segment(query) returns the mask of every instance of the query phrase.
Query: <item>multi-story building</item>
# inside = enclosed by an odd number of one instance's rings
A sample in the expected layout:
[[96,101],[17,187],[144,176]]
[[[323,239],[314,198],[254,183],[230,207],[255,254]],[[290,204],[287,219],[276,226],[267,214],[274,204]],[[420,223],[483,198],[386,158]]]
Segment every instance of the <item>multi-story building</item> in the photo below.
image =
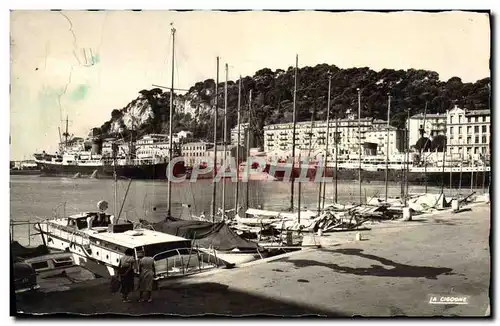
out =
[[[359,120],[352,114],[348,114],[348,119],[330,120],[329,135],[326,135],[327,129],[327,125],[326,121],[309,122],[297,122],[296,127],[295,142],[296,150],[302,153],[309,152],[313,155],[320,150],[324,151],[326,146],[326,140],[329,136],[329,146],[328,152],[335,155],[335,129],[337,125],[338,155],[359,154],[359,150],[363,151],[364,145],[368,142],[377,144],[376,153],[385,153],[386,149],[386,135],[387,125],[386,121],[366,117]],[[291,151],[292,145],[293,123],[268,125],[264,127],[264,151],[269,153],[272,157],[274,152],[286,152]],[[389,153],[393,154],[399,152],[402,148],[401,143],[402,133],[394,128],[391,128],[390,133]],[[362,146],[360,150],[360,142]]]
[[[229,145],[227,146],[226,147],[226,159],[235,158],[236,160],[237,154],[237,145]],[[224,146],[222,145],[217,145],[217,158],[216,163],[218,166],[223,164],[224,160]],[[241,162],[246,160],[247,156],[246,150],[244,146],[239,146],[239,160],[234,162],[237,164],[241,163]],[[214,155],[214,150],[210,150],[206,152],[207,157],[209,157],[212,161],[213,163]]]
[[158,134],[151,134],[144,136],[140,139],[136,141],[135,146],[135,151],[137,158],[145,158],[164,157],[168,157],[169,153],[169,148],[168,135]]
[[[202,162],[206,162],[209,157],[208,151],[213,151],[213,144],[204,142],[194,142],[190,143],[182,144],[181,150],[181,154],[184,158],[184,162],[186,166],[193,166]],[[213,153],[212,156],[213,158]]]
[[490,110],[464,110],[456,106],[446,114],[447,130],[447,151],[450,155],[477,159],[480,155],[489,155],[490,139]]
[[489,155],[490,137],[490,110],[468,110],[462,109],[455,105],[455,107],[442,114],[427,114],[425,118],[425,124],[423,114],[413,115],[409,121],[409,131],[410,145],[414,145],[423,134],[424,137],[431,138],[440,135],[446,136],[447,144],[446,153],[451,157],[456,157],[473,158],[474,155]]
[[[365,144],[375,144],[376,151],[374,155],[385,155],[388,153],[391,157],[404,151],[404,131],[393,126],[389,126],[380,124],[374,124],[365,134]],[[387,139],[387,134],[389,136]]]
[[428,138],[437,136],[438,135],[446,135],[446,114],[426,114],[424,118],[424,114],[420,113],[421,114],[414,115],[410,117],[409,122],[407,120],[407,124],[409,135],[409,143],[410,147],[416,144],[419,139],[423,136]]
[[[240,131],[240,143],[239,141],[240,146],[248,147],[247,146],[248,140],[250,143],[250,147],[256,146],[255,145],[255,138],[253,132],[249,131],[249,123],[241,123],[239,133]],[[231,145],[236,145],[238,142],[238,125],[237,125],[231,129]]]

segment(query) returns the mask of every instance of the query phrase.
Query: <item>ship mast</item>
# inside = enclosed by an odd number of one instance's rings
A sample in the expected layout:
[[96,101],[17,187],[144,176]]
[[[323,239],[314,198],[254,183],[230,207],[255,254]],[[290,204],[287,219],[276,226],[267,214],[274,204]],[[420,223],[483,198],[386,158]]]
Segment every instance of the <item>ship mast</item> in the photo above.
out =
[[[168,164],[171,164],[172,160],[173,152],[172,132],[173,122],[172,124],[173,118],[173,114],[174,106],[173,108],[174,86],[174,73],[175,69],[174,65],[175,45],[175,34],[176,30],[173,26],[171,29],[172,37],[172,70],[171,74],[172,74],[170,94],[170,98],[169,121],[169,159]],[[171,193],[172,189],[171,180],[172,175],[167,175],[168,183],[168,205],[167,216],[171,216]],[[172,168],[168,169],[169,173],[173,173],[174,167],[170,167]]]
[[218,94],[219,72],[219,57],[217,57],[217,70],[215,87],[214,120],[214,137],[213,135],[214,145],[213,174],[214,178],[213,182],[212,197],[211,207],[212,211],[212,221],[215,222],[216,208],[216,184],[215,179],[217,171],[217,128],[218,106]]
[[68,115],[65,122],[66,122],[66,127],[64,137],[65,135],[65,151],[68,145],[67,143],[68,141],[68,134],[69,136],[68,129]]
[[294,172],[293,174],[295,163],[295,147],[296,125],[296,116],[297,118],[296,109],[296,99],[297,85],[298,63],[298,55],[296,55],[296,59],[295,74],[294,80],[293,101],[293,120],[292,143],[292,168],[291,185],[290,206],[290,210],[293,211],[294,207]]
[[[225,174],[226,170],[225,169],[227,158],[227,93],[228,71],[228,65],[226,62],[225,67],[225,73],[224,106],[224,117],[223,140],[223,151],[224,149],[223,158],[223,163],[222,165],[224,169],[223,173]],[[222,218],[224,221],[225,217],[226,207],[225,203],[226,185],[224,175],[222,181]]]
[[388,102],[387,117],[386,138],[386,154],[385,175],[385,200],[387,204],[388,198],[388,183],[389,163],[389,145],[390,117],[391,96],[389,93],[388,95]]
[[248,119],[248,125],[246,133],[246,171],[247,175],[246,182],[246,201],[245,199],[246,206],[246,210],[248,210],[249,206],[249,182],[248,177],[249,169],[252,167],[247,164],[249,164],[250,150],[250,138],[252,125],[251,121],[252,109],[252,89],[250,89],[249,94],[249,98]]
[[[324,158],[324,170],[323,174],[326,176],[327,172],[329,144],[330,119],[330,109],[331,87],[331,81],[332,77],[330,71],[328,74],[328,92],[327,107],[326,126],[327,124],[326,133],[326,142]],[[318,212],[320,211],[319,206],[321,203],[321,209],[324,209],[325,203],[326,188],[326,184],[323,184],[323,180],[321,179],[319,187],[319,191],[318,200],[319,201],[318,208]]]
[[237,137],[236,158],[236,165],[237,163],[236,176],[237,181],[236,185],[235,202],[235,214],[239,213],[238,212],[239,192],[239,175],[240,153],[240,120],[241,98],[241,74],[240,76],[238,86],[238,94],[237,115]]
[[118,194],[117,193],[118,189],[117,180],[117,173],[116,169],[117,161],[116,155],[117,157],[117,150],[113,155],[113,168],[114,188],[114,215],[117,222],[117,220],[118,215],[117,214],[117,210],[118,206],[117,201]]
[[362,198],[362,165],[361,167],[362,159],[362,152],[361,131],[361,89],[359,88],[357,89],[358,93],[358,139],[359,161],[358,173],[359,181],[359,201],[361,205],[363,203]]

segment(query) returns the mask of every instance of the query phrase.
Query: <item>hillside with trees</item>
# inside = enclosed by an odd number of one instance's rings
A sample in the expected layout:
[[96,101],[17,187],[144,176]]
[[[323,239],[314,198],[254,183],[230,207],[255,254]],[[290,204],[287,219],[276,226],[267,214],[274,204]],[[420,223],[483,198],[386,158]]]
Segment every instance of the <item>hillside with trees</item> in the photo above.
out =
[[[423,112],[427,104],[427,113],[442,113],[456,105],[470,110],[489,109],[490,77],[471,83],[463,83],[459,77],[453,77],[446,81],[441,81],[437,72],[411,69],[405,70],[384,69],[378,72],[365,68],[340,69],[333,65],[321,64],[314,67],[304,67],[298,69],[297,102],[297,121],[325,120],[328,94],[328,79],[331,75],[331,117],[345,118],[347,109],[352,109],[357,113],[358,99],[357,87],[362,90],[361,97],[362,115],[385,120],[387,116],[387,97],[391,93],[391,125],[400,128],[404,127],[408,108],[411,115]],[[286,71],[279,69],[275,71],[265,68],[258,71],[251,77],[242,78],[241,118],[243,122],[251,121],[251,127],[256,133],[257,145],[263,145],[263,125],[292,121],[293,96],[295,67],[289,67]],[[95,130],[104,137],[139,137],[148,133],[167,133],[169,124],[170,96],[169,92],[156,88],[139,92],[139,96],[123,108],[112,110],[110,120]],[[213,140],[213,114],[215,83],[213,79],[198,82],[185,94],[174,96],[174,112],[173,131],[188,130],[192,132],[195,139],[204,139],[208,141]],[[228,82],[228,128],[233,128],[236,124],[238,97],[238,80]],[[218,89],[219,126],[217,132],[222,141],[222,117],[224,105],[224,82],[219,82]],[[252,109],[249,114],[249,94],[252,90]]]

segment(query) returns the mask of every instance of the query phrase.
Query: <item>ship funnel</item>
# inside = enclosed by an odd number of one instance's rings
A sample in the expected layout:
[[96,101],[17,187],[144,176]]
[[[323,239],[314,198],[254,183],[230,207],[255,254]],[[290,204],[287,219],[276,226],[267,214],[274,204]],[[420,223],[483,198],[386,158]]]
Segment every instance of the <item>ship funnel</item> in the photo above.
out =
[[93,139],[92,142],[91,153],[94,155],[100,155],[102,152],[102,141],[99,139]]

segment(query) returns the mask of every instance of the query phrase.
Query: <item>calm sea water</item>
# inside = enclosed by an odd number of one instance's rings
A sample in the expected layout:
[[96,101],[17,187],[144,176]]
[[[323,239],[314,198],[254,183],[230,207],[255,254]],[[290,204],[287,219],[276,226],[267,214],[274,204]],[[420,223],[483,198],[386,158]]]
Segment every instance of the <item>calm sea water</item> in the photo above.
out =
[[[10,176],[10,221],[21,221],[36,220],[36,217],[47,218],[53,217],[56,212],[69,214],[97,210],[97,201],[104,200],[109,202],[109,213],[114,211],[114,193],[115,185],[113,180],[56,178],[33,176]],[[167,213],[167,181],[148,181],[138,180],[132,182],[123,207],[122,216],[132,220],[145,219],[153,222],[162,220]],[[192,215],[199,215],[202,211],[208,216],[210,212],[213,183],[209,180],[200,180],[195,183],[172,184],[172,214],[177,217],[186,218]],[[274,210],[284,210],[290,206],[290,183],[254,181],[248,184],[249,200],[249,207],[258,207]],[[359,184],[355,181],[338,181],[338,200],[342,203],[359,201]],[[318,200],[318,183],[304,183],[301,187],[301,206],[315,210]],[[385,195],[385,182],[371,182],[362,184],[362,196]],[[235,197],[236,183],[226,180],[226,209],[235,208]],[[27,228],[19,226],[15,228],[14,238],[22,243],[27,243]],[[129,182],[124,180],[117,183],[119,203],[121,205]],[[401,195],[401,184],[389,184],[389,196]],[[334,184],[326,184],[326,195],[327,201],[333,202]],[[244,206],[245,202],[247,185],[240,182],[240,204]],[[221,207],[222,191],[222,183],[217,183],[217,207]],[[424,186],[410,186],[409,192],[424,192]],[[441,189],[429,186],[428,191],[438,193]],[[295,183],[295,205],[297,205],[298,187]],[[37,243],[39,236],[30,238],[30,244]],[[447,190],[448,194],[456,194],[457,190]],[[467,193],[468,189],[461,191]]]

